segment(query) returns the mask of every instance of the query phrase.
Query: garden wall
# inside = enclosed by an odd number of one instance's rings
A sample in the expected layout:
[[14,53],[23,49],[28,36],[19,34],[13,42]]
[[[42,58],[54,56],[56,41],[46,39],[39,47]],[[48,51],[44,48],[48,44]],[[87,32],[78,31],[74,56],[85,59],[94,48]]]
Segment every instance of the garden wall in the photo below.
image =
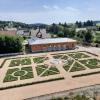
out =
[[23,52],[19,52],[21,53],[12,53],[0,54],[0,57],[12,56],[21,55],[23,55]]
[[83,87],[75,89],[63,91],[62,92],[58,92],[50,94],[40,96],[36,97],[28,98],[23,100],[49,100],[53,98],[64,97],[66,97],[78,95],[83,95],[91,97],[98,96],[96,95],[100,94],[100,85],[93,85],[91,86]]

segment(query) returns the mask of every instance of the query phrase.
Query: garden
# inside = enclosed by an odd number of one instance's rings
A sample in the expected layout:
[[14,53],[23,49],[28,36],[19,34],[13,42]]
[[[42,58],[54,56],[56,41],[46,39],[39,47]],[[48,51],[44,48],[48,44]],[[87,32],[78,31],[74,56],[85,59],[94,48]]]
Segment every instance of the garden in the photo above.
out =
[[80,62],[86,66],[91,69],[100,68],[100,60],[96,59],[90,59],[86,60],[80,60]]
[[18,68],[8,69],[5,77],[3,81],[3,82],[7,82],[16,81],[19,79],[21,80],[33,78],[34,76],[33,77],[32,67],[31,66],[29,67],[23,67],[20,69]]
[[21,58],[23,59],[20,58],[18,59],[11,60],[11,62],[9,66],[9,67],[13,67],[23,65],[31,65],[31,59],[29,58]]
[[[48,57],[47,55],[43,56],[36,56],[17,58],[19,57],[8,59],[9,63],[8,62],[6,74],[5,72],[2,79],[4,80],[2,81],[3,83],[14,82],[19,81],[19,84],[16,85],[16,87],[20,85],[20,86],[24,86],[23,80],[30,79],[30,81],[29,83],[25,83],[27,85],[31,84],[40,83],[48,81],[60,80],[61,79],[59,78],[64,79],[63,72],[62,74],[61,70],[62,70],[68,73],[65,74],[70,74],[70,72],[72,76],[71,77],[73,78],[88,75],[94,74],[98,74],[100,71],[100,70],[88,73],[84,73],[84,70],[91,69],[89,70],[93,69],[100,68],[100,60],[97,58],[93,58],[93,55],[91,58],[91,55],[85,52],[68,52],[66,53],[60,54],[62,53],[54,54],[50,54]],[[72,72],[77,72],[79,72],[77,71],[82,71],[81,74],[76,74]],[[48,80],[47,79],[50,75],[50,79]],[[6,66],[1,67],[4,68],[6,67]],[[72,74],[72,73],[75,75],[74,77]],[[38,78],[34,80],[34,78]],[[6,63],[7,59],[5,62]],[[5,65],[4,63],[3,65]],[[22,85],[21,83],[22,81]],[[9,85],[8,87],[10,87]],[[59,67],[61,68],[58,68]],[[35,71],[37,72],[34,72]]]
[[33,59],[34,63],[42,63],[49,58],[45,57],[36,57],[34,58]]
[[36,70],[37,70],[37,74],[40,76],[46,76],[58,74],[60,73],[58,69],[54,66],[47,67],[49,66],[47,65],[37,65]]
[[68,53],[68,55],[75,59],[88,58],[89,56],[81,52],[76,52],[74,53]]

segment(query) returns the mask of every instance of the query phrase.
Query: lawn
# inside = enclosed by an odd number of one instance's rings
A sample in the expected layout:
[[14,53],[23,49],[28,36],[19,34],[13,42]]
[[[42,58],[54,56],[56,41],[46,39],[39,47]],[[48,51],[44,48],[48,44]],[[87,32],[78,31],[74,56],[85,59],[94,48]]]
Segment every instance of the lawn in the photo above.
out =
[[97,40],[100,41],[100,31],[96,31],[95,38],[94,36],[95,39],[93,40]]
[[100,27],[100,23],[97,23],[96,26],[99,27]]
[[80,62],[86,66],[91,69],[100,68],[100,60],[96,59],[90,59],[86,60],[80,60]]

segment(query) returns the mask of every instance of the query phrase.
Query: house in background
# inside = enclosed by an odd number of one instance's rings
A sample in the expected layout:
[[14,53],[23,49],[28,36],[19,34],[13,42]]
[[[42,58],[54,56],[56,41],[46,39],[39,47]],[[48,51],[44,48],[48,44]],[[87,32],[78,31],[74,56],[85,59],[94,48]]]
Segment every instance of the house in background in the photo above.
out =
[[87,28],[76,28],[76,32],[83,31],[87,31]]
[[19,29],[18,31],[17,29],[17,34],[24,37],[29,37],[30,33],[30,30],[28,29]]
[[31,33],[30,32],[31,36],[35,38],[35,37],[44,39],[45,38],[50,38],[51,37],[50,34],[49,35],[46,31],[46,29],[42,29],[38,28],[35,30],[33,29],[30,31]]
[[16,35],[17,31],[15,30],[0,30],[0,34],[5,35]]

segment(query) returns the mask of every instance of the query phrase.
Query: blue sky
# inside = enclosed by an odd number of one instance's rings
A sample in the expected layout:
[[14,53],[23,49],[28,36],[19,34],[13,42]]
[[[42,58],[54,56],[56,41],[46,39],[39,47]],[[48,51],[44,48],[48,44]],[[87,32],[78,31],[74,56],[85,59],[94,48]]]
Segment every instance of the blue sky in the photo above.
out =
[[96,20],[100,20],[100,0],[0,0],[0,20],[8,20],[19,21],[27,23],[45,23],[50,24],[54,22],[56,23],[61,22],[76,22],[74,21],[79,20],[84,21],[89,19]]

